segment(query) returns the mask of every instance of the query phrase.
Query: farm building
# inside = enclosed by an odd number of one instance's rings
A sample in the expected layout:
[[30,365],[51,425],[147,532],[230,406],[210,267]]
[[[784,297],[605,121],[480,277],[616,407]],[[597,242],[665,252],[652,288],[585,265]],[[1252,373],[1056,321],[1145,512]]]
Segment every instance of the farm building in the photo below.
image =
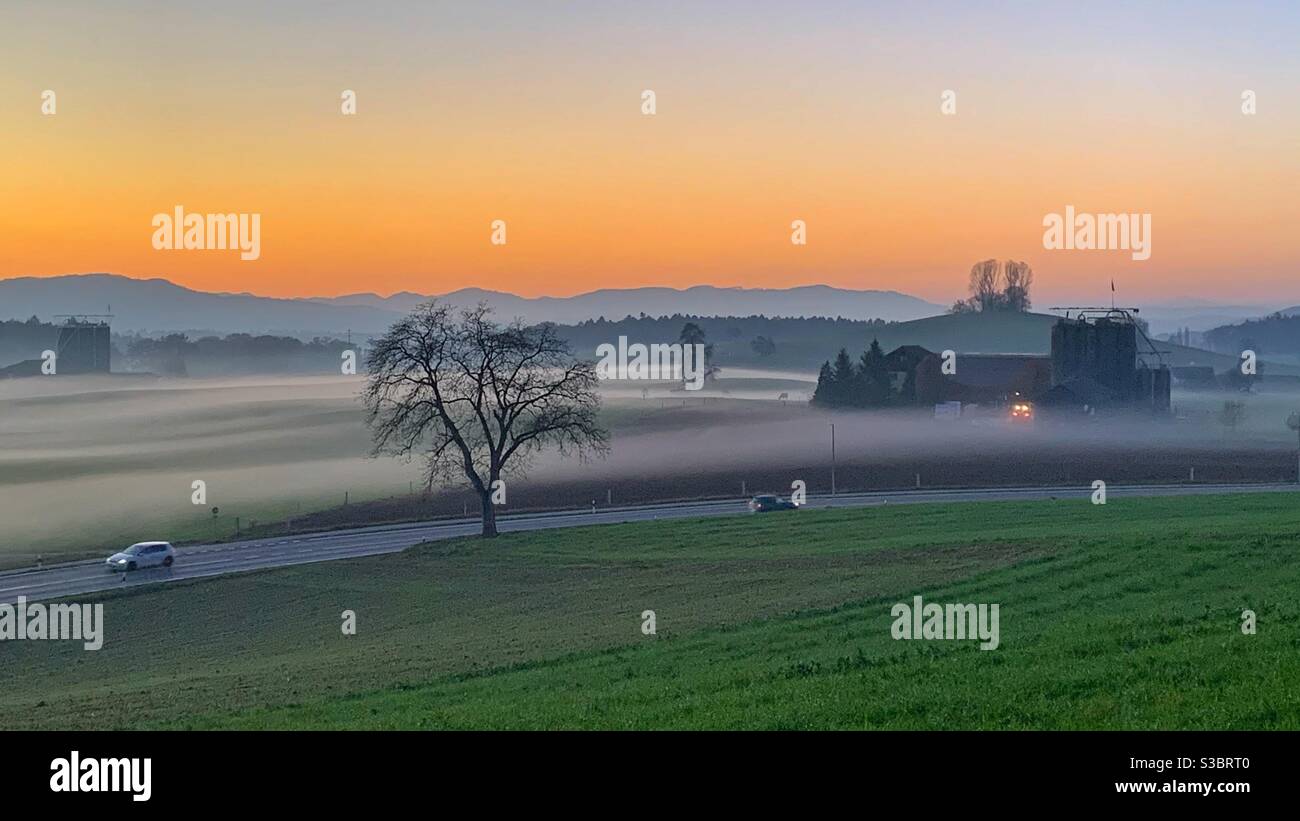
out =
[[57,352],[58,372],[64,374],[109,373],[110,369],[111,337],[110,326],[106,318],[95,318],[79,316],[69,316],[59,328]]
[[[52,349],[56,353],[54,373],[64,375],[74,374],[109,373],[111,358],[111,328],[106,316],[60,316],[65,321],[57,327],[57,341]],[[38,357],[17,362],[0,369],[0,378],[26,377],[43,375],[44,357]],[[38,345],[30,350],[35,354],[42,353]]]
[[[1171,373],[1154,347],[1140,330],[1132,315],[1127,310],[1082,310],[1076,318],[1061,318],[1053,327],[1051,341],[1052,389],[1041,398],[1049,404],[1088,406],[1098,408],[1129,408],[1167,414],[1170,408]],[[1146,345],[1139,344],[1139,335]]]
[[956,353],[952,373],[944,373],[941,355],[916,345],[900,346],[885,356],[893,392],[902,400],[927,406],[952,401],[982,404],[1000,404],[1019,398],[1068,408],[1129,408],[1167,414],[1170,407],[1171,372],[1148,341],[1145,347],[1139,343],[1140,328],[1126,311],[1105,311],[1100,317],[1083,311],[1077,318],[1062,317],[1052,329],[1051,355]]
[[939,355],[932,354],[921,361],[917,368],[914,381],[915,389],[913,399],[920,404],[931,405],[949,401],[984,404],[1005,402],[1016,396],[1035,396],[1051,386],[1051,362],[1049,357],[1038,355],[1012,354],[967,354],[957,353],[954,362],[954,374],[942,373],[942,360]]

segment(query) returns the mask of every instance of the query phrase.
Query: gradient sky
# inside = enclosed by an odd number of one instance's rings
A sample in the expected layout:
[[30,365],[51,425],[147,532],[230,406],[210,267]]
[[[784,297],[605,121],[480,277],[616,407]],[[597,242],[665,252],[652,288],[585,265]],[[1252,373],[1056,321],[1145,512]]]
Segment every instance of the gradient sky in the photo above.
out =
[[[1300,14],[1295,3],[1167,3],[567,2],[5,2],[0,16],[0,277],[98,271],[168,279],[193,288],[289,296],[409,290],[432,294],[472,286],[534,295],[566,295],[604,287],[723,285],[775,287],[812,283],[900,290],[945,303],[963,295],[971,263],[990,257],[1025,259],[1036,269],[1036,302],[1107,299],[1112,275],[1127,301],[1300,302]],[[154,251],[150,218],[179,204],[193,212],[260,212],[263,255],[254,262],[224,251]],[[1126,252],[1046,251],[1042,217],[1068,205],[1087,212],[1151,212],[1152,259],[1137,263]],[[339,114],[342,89],[358,92],[358,115]],[[808,246],[789,243],[794,218],[808,223]],[[944,88],[958,92],[956,117],[938,110]],[[489,243],[494,219],[507,220],[509,244]],[[641,90],[657,92],[658,114],[640,114]],[[57,91],[58,114],[40,114],[43,89]],[[1258,114],[1241,114],[1242,90],[1257,92]]]

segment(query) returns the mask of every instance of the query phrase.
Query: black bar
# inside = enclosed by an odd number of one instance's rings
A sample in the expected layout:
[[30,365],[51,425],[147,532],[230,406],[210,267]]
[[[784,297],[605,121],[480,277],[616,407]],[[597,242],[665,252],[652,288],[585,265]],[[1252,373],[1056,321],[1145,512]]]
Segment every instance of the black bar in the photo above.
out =
[[[535,797],[538,812],[567,792],[588,795],[612,789],[638,793],[637,805],[703,789],[740,801],[777,799],[821,801],[836,794],[883,812],[889,799],[990,808],[1062,808],[1093,805],[1158,807],[1195,801],[1210,809],[1237,808],[1244,801],[1286,802],[1294,788],[1297,733],[1196,732],[879,732],[752,733],[276,732],[5,732],[0,760],[7,799],[24,798],[35,808],[211,809],[257,806],[262,796],[280,796],[299,809],[428,800],[433,790],[446,802],[460,797],[496,804]],[[149,800],[135,801],[131,792],[53,792],[54,759],[70,760],[75,749],[83,769],[87,759],[149,758]],[[1192,784],[1211,784],[1211,794],[1188,791]]]

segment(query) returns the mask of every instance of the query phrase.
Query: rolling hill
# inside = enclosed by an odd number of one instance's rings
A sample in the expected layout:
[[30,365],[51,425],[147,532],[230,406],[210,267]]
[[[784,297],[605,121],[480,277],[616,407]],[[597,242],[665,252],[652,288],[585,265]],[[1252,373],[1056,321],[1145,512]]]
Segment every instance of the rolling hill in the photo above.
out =
[[[703,285],[682,289],[651,287],[624,289],[604,289],[568,297],[548,297],[528,298],[476,288],[463,289],[442,295],[440,299],[467,306],[486,300],[501,317],[521,317],[530,322],[546,321],[567,324],[603,317],[611,321],[630,316],[688,314],[698,316],[724,316],[839,317],[857,319],[910,320],[942,312],[943,306],[893,291],[841,289],[823,285],[801,286],[784,289],[728,288]],[[323,304],[378,308],[405,313],[432,297],[404,291],[386,298],[369,293],[313,300]]]
[[365,306],[336,306],[298,299],[282,299],[243,294],[210,293],[184,288],[163,279],[136,279],[110,274],[85,274],[38,278],[28,277],[0,280],[0,319],[26,319],[34,315],[47,322],[57,314],[112,313],[114,331],[166,332],[175,331],[274,333],[309,337],[318,334],[341,334],[349,329],[359,333],[381,332],[400,316],[397,312]]
[[[788,319],[764,317],[726,317],[694,319],[714,347],[714,361],[723,367],[777,368],[813,373],[843,346],[856,358],[875,338],[886,352],[902,345],[918,345],[937,352],[948,349],[963,353],[1018,354],[1050,354],[1051,329],[1058,317],[1047,313],[999,313],[942,314],[904,322],[875,322],[817,319]],[[686,320],[680,317],[667,319],[643,318],[562,327],[561,332],[581,355],[593,356],[597,346],[626,335],[630,342],[675,342]],[[1157,340],[1151,340],[1169,366],[1208,365],[1220,372],[1236,366],[1237,358]],[[762,356],[750,344],[759,335],[772,339],[776,351]],[[1300,367],[1270,362],[1270,373],[1300,375]]]
[[[388,297],[365,294],[334,298],[272,298],[249,294],[209,293],[179,286],[164,279],[137,279],[111,274],[82,274],[61,276],[0,279],[0,319],[26,319],[34,315],[47,321],[57,314],[113,313],[115,330],[148,332],[271,333],[302,336],[381,333],[414,307],[435,297],[405,292]],[[437,297],[465,307],[485,300],[503,320],[521,317],[530,322],[574,323],[603,316],[611,319],[646,314],[837,316],[858,319],[907,320],[936,313],[940,307],[911,296],[890,291],[862,291],[813,286],[784,289],[747,289],[700,286],[688,289],[642,288],[597,291],[570,297],[525,298],[471,287]]]
[[[632,341],[654,342],[675,341],[689,315],[704,328],[720,365],[794,369],[813,372],[843,346],[856,355],[876,339],[887,350],[906,344],[971,353],[1048,353],[1054,315],[1033,313],[946,314],[937,306],[906,295],[887,291],[853,291],[814,285],[781,290],[699,287],[685,289],[649,288],[598,291],[567,298],[528,298],[480,289],[463,289],[438,297],[466,307],[487,300],[502,318],[521,316],[530,322],[555,321],[580,354],[592,356],[597,346],[625,335]],[[432,297],[406,292],[382,298],[371,293],[325,299],[290,299],[197,291],[160,279],[139,280],[112,274],[86,274],[40,278],[28,277],[0,280],[0,317],[24,320],[34,315],[48,321],[58,314],[112,312],[115,332],[241,333],[341,337],[347,330],[362,336],[381,333],[409,310]],[[1220,371],[1235,366],[1235,357],[1162,342],[1155,343],[1170,365],[1210,365]],[[775,342],[775,352],[761,356],[750,345],[760,335]],[[1300,367],[1274,363],[1274,374],[1300,374]]]

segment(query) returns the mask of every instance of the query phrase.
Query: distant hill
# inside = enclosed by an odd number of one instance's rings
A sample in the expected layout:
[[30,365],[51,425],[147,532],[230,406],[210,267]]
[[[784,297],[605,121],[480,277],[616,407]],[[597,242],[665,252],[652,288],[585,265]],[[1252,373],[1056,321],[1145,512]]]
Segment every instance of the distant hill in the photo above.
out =
[[297,299],[279,299],[243,294],[223,294],[202,292],[179,286],[163,279],[143,280],[108,274],[87,274],[39,278],[29,277],[0,280],[0,319],[27,319],[34,315],[47,321],[57,314],[112,313],[115,332],[158,332],[177,331],[273,333],[301,336],[340,334],[350,329],[359,333],[380,333],[401,315],[396,312],[364,306],[338,306]]
[[1058,317],[1044,314],[1008,312],[945,314],[892,325],[880,335],[880,343],[887,351],[900,345],[919,345],[938,352],[947,349],[967,353],[1007,353],[1046,354],[1050,352],[1051,327]]
[[[966,353],[1047,353],[1050,348],[1050,330],[1055,317],[1049,315],[1009,313],[943,314],[904,322],[756,317],[724,317],[698,318],[677,316],[660,319],[647,317],[565,326],[558,329],[580,355],[591,357],[600,343],[615,343],[620,335],[627,336],[630,342],[675,342],[685,322],[693,321],[705,331],[709,343],[714,346],[715,361],[721,366],[760,367],[815,372],[822,362],[832,358],[842,346],[856,357],[876,338],[887,352],[900,345],[915,344],[937,351],[948,349]],[[775,343],[771,354],[763,355],[751,343],[761,335]]]
[[[525,298],[506,293],[473,288],[442,294],[439,298],[465,307],[485,300],[502,318],[522,317],[525,321],[570,324],[603,317],[611,321],[644,313],[648,315],[743,316],[752,315],[860,319],[909,320],[942,312],[944,307],[895,291],[841,289],[820,285],[775,289],[699,286],[683,289],[655,287],[599,290],[570,297]],[[433,297],[404,291],[386,298],[369,293],[313,300],[322,304],[373,307],[404,313]]]
[[1277,356],[1293,358],[1300,354],[1300,308],[1293,307],[1263,318],[1213,328],[1205,333],[1206,343],[1215,350],[1239,356],[1241,351],[1252,348],[1262,358]]
[[[949,349],[962,353],[993,353],[1050,354],[1051,330],[1058,316],[1033,313],[994,312],[988,313],[944,314],[903,322],[894,322],[756,317],[670,318],[637,318],[611,322],[590,322],[558,329],[581,356],[594,357],[597,345],[616,342],[621,334],[631,342],[675,342],[685,321],[693,321],[705,331],[709,343],[714,346],[714,361],[721,367],[767,368],[813,373],[844,346],[855,359],[875,338],[887,352],[901,345],[919,345],[935,352]],[[1237,358],[1153,339],[1154,345],[1169,366],[1210,365],[1220,372],[1238,365]],[[1280,374],[1300,374],[1300,368],[1269,362],[1269,372]],[[773,343],[772,353],[761,354],[751,343],[761,335]]]
[[[487,300],[503,319],[521,315],[528,321],[555,321],[581,354],[593,357],[596,346],[625,334],[633,341],[675,341],[687,316],[704,317],[696,320],[705,330],[721,365],[813,370],[844,346],[856,356],[876,337],[887,351],[904,343],[968,353],[1048,353],[1053,315],[1030,313],[944,314],[938,305],[890,291],[854,291],[814,285],[783,290],[699,287],[682,290],[655,288],[597,291],[568,298],[526,298],[482,289],[464,289],[439,297],[464,306]],[[348,330],[360,336],[380,333],[428,296],[406,292],[383,298],[369,293],[329,299],[286,299],[201,292],[158,279],[139,280],[106,273],[0,280],[0,320],[51,319],[58,314],[112,312],[114,332],[160,334],[177,331],[192,335],[238,333],[340,337]],[[1219,354],[1158,341],[1170,364],[1208,364],[1221,371],[1236,365],[1235,355]],[[1259,331],[1276,326],[1282,332],[1300,331],[1300,318],[1259,321],[1231,327]],[[1300,350],[1300,343],[1289,347],[1260,333],[1261,357]],[[765,356],[751,344],[761,335],[775,343]],[[1300,373],[1297,367],[1275,363],[1273,373]]]
[[[182,287],[163,279],[136,279],[110,274],[84,274],[43,278],[27,277],[0,280],[0,319],[25,319],[35,315],[46,321],[56,314],[113,313],[116,332],[150,332],[275,333],[301,336],[381,333],[413,307],[434,297],[403,292],[386,298],[366,293],[336,298],[281,299],[244,294],[210,293]],[[465,307],[486,300],[503,320],[519,316],[530,322],[574,323],[603,316],[609,319],[651,314],[824,316],[853,318],[910,319],[940,311],[939,306],[893,291],[859,291],[813,286],[784,289],[745,289],[703,286],[682,290],[654,288],[597,291],[568,298],[545,297],[533,299],[479,289],[463,289],[438,297]]]
[[[961,352],[1051,354],[1051,329],[1059,317],[1055,315],[1037,314],[994,313],[937,316],[896,325],[894,334],[881,333],[881,344],[888,349],[899,344],[917,344],[931,349],[946,348]],[[1161,355],[1164,363],[1169,366],[1210,365],[1220,372],[1240,365],[1236,355],[1227,355],[1152,339],[1151,344]],[[1300,374],[1300,369],[1270,362],[1270,371],[1279,374]],[[1139,339],[1139,351],[1145,353],[1149,348]]]
[[1141,305],[1141,317],[1149,323],[1151,334],[1161,335],[1186,329],[1196,332],[1204,332],[1217,326],[1265,316],[1273,312],[1274,308],[1264,305],[1224,305],[1211,303],[1183,305],[1154,303]]
[[[1241,361],[1237,355],[1227,355],[1196,348],[1187,347],[1153,339],[1156,349],[1160,351],[1166,364],[1172,366],[1210,366],[1220,373],[1239,367]],[[1300,367],[1270,358],[1265,354],[1261,354],[1260,360],[1265,366],[1260,372],[1268,374],[1294,376],[1300,375]]]

